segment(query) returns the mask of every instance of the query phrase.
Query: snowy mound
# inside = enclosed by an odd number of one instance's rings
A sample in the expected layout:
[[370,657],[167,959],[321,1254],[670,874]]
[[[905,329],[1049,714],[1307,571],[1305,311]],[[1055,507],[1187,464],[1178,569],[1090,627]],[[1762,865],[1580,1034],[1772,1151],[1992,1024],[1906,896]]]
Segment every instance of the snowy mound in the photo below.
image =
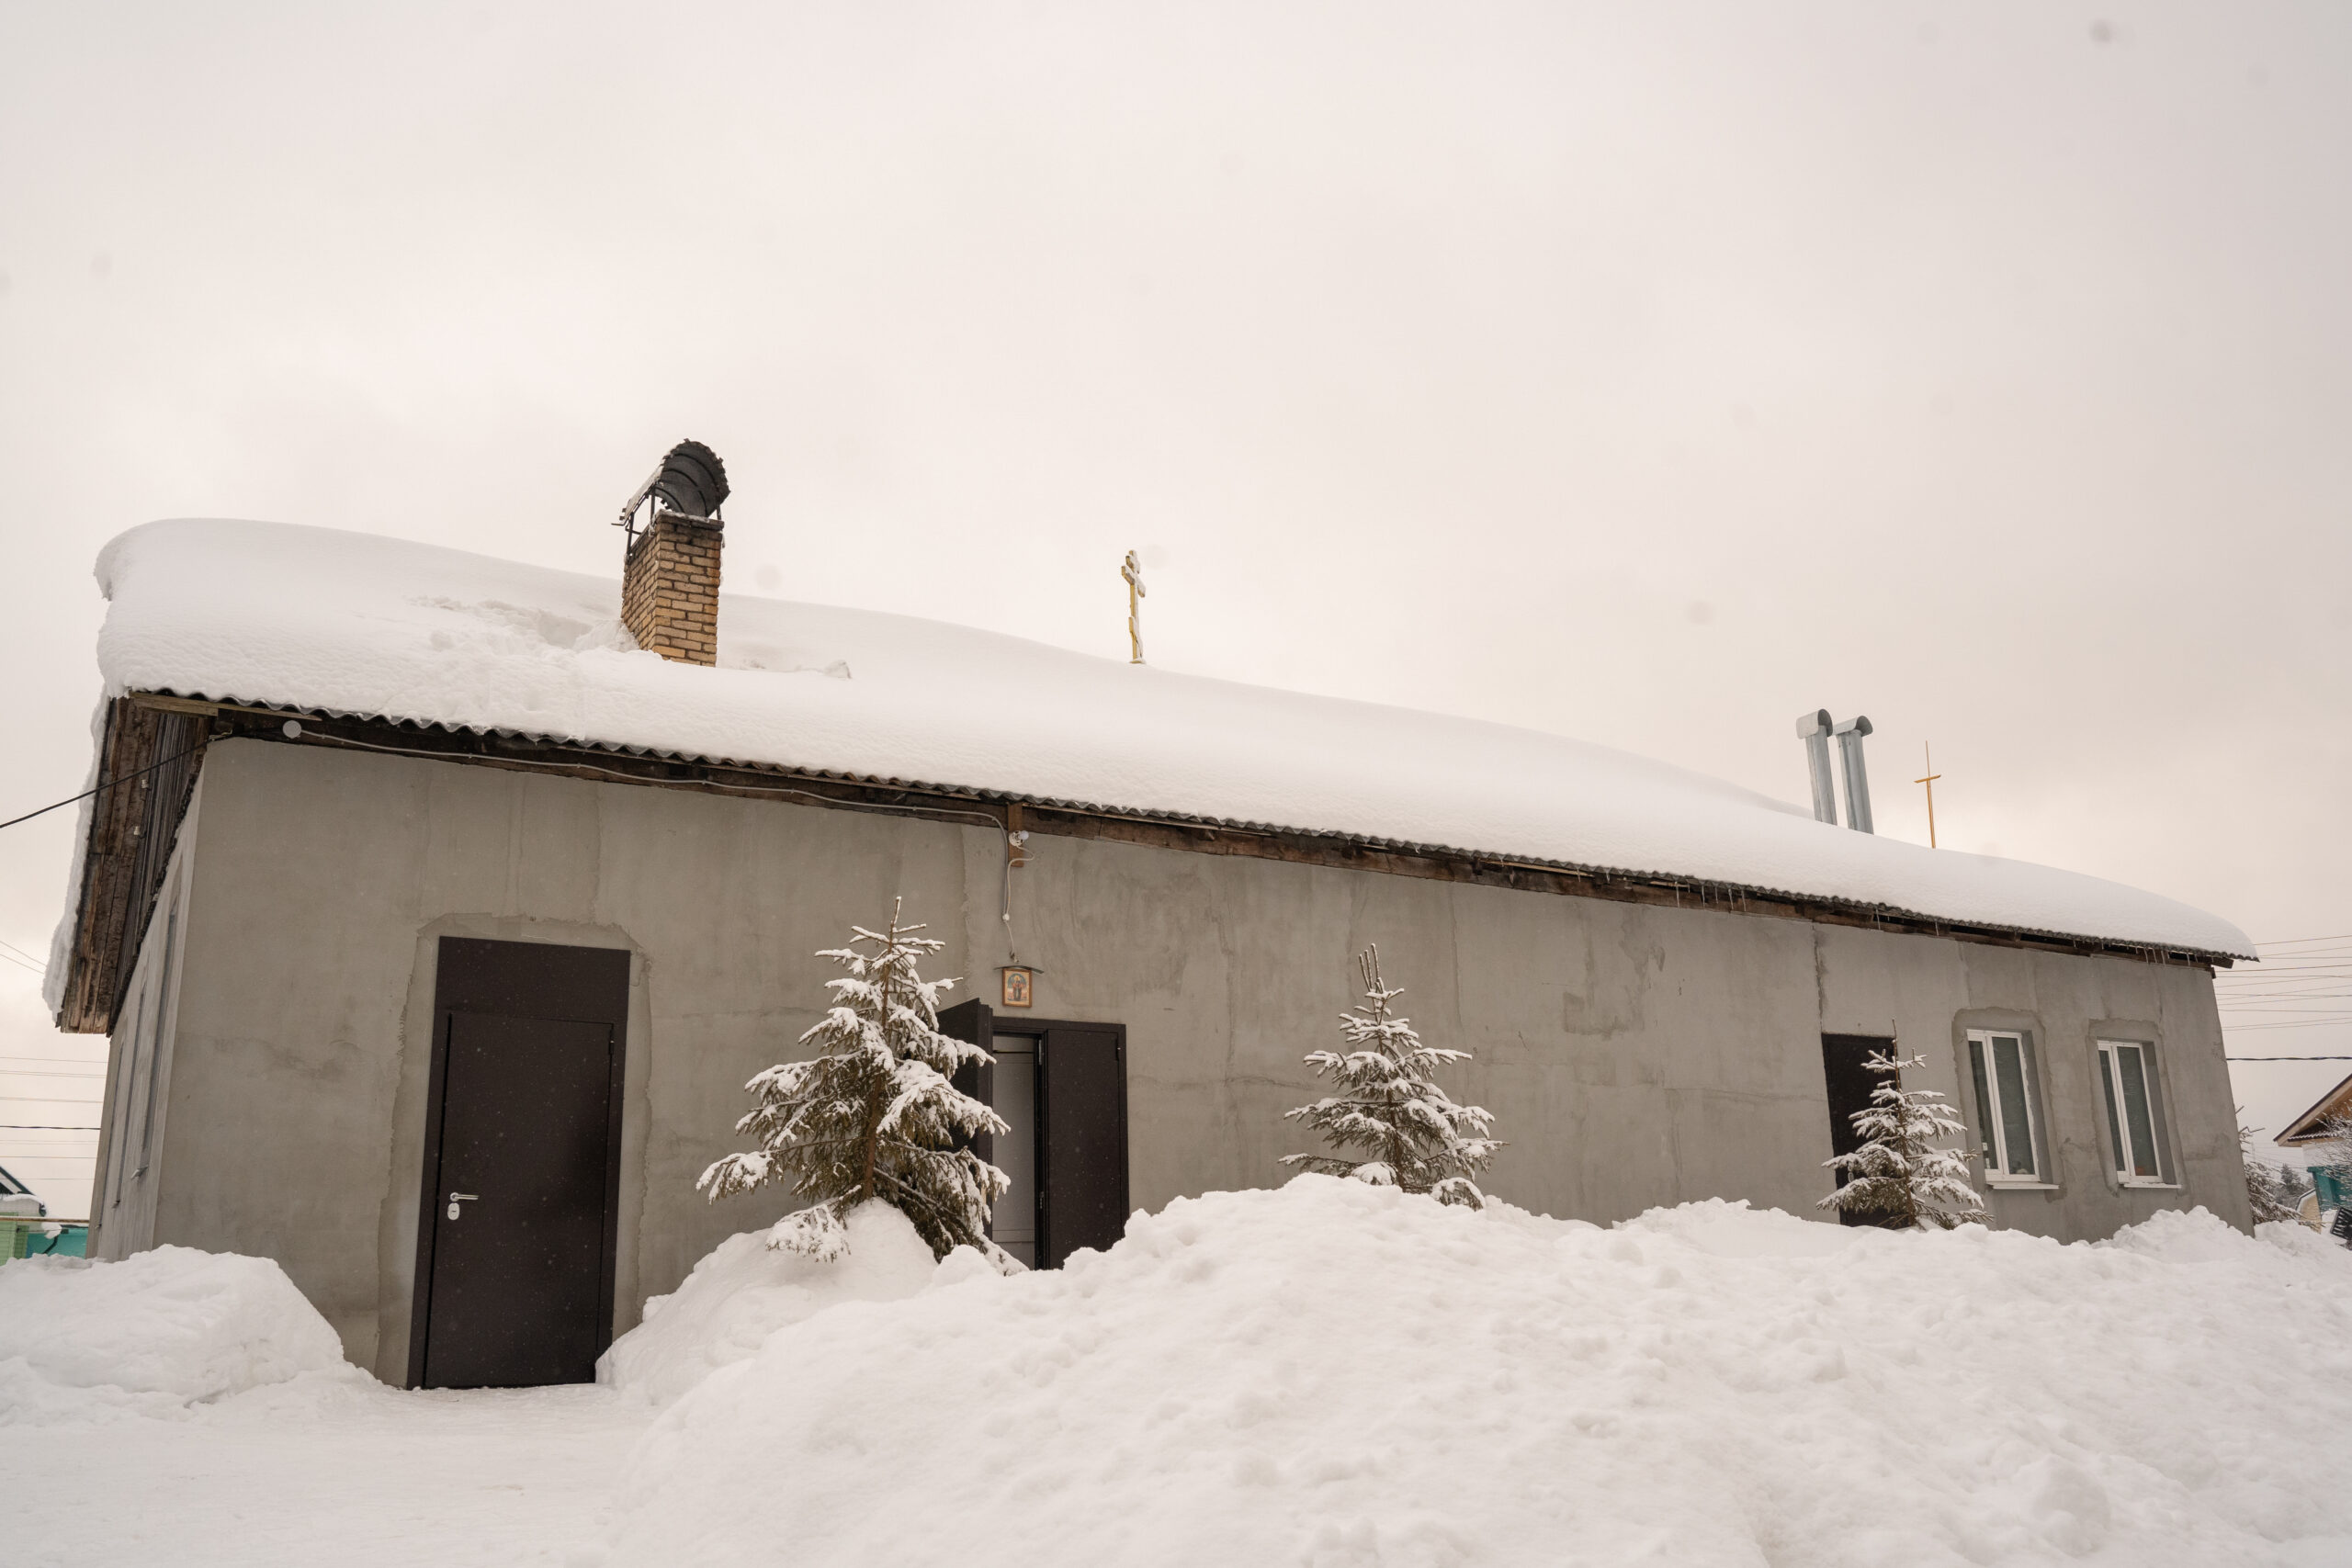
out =
[[[109,693],[137,690],[482,728],[1216,821],[1250,824],[1853,901],[1954,921],[2252,956],[2245,937],[2228,922],[2168,899],[2048,867],[1911,845],[1817,823],[1806,810],[1682,770],[1553,734],[1178,674],[925,620],[728,594],[721,599],[719,669],[685,666],[634,650],[618,624],[619,582],[388,538],[277,525],[183,521],[151,524],[116,538],[97,562],[109,606],[98,654]],[[1005,692],[1028,694],[1023,724],[1001,722]],[[1382,766],[1363,766],[1365,735],[1382,737]]]
[[718,1367],[753,1356],[773,1332],[844,1301],[891,1301],[922,1291],[938,1270],[931,1251],[904,1215],[886,1205],[868,1203],[848,1217],[849,1256],[825,1263],[767,1247],[768,1231],[738,1234],[703,1258],[673,1294],[648,1299],[644,1323],[616,1341],[598,1362],[598,1381],[662,1404],[675,1399]]
[[1629,1562],[1702,1565],[2109,1562],[2136,1565],[2352,1562],[2352,1507],[2335,1459],[2352,1417],[2352,1258],[2242,1236],[2205,1214],[2171,1215],[2097,1247],[1972,1227],[1926,1235],[1846,1229],[1717,1202],[1655,1213],[1610,1231],[1498,1209],[1480,1215],[1363,1184],[1305,1176],[1284,1189],[1181,1201],[1059,1272],[971,1279],[889,1303],[813,1316],[707,1381],[664,1414],[638,1454],[610,1563],[1315,1564]]
[[345,1368],[338,1335],[270,1259],[165,1246],[112,1263],[41,1257],[0,1266],[0,1421],[56,1418],[94,1404],[163,1410],[216,1399],[308,1373]]

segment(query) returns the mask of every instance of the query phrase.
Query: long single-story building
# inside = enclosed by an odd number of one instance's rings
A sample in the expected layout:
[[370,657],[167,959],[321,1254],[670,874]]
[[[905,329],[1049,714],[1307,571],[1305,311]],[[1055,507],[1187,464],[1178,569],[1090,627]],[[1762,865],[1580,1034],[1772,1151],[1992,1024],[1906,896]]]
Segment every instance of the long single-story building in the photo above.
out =
[[1448,1088],[1493,1111],[1506,1146],[1484,1185],[1514,1204],[1601,1222],[1710,1196],[1815,1214],[1868,1050],[1896,1039],[1964,1115],[1991,1224],[2079,1239],[2190,1204],[2250,1222],[2211,974],[2254,950],[2231,924],[2173,901],[2053,869],[1893,841],[1690,773],[1545,733],[1186,676],[948,625],[718,592],[724,524],[684,490],[649,501],[621,571],[605,580],[377,536],[243,522],[151,523],[107,547],[94,786],[50,982],[60,1027],[112,1035],[92,1252],[111,1258],[164,1242],[273,1257],[339,1330],[350,1358],[392,1383],[449,1385],[571,1380],[718,1241],[784,1213],[781,1190],[709,1205],[694,1181],[737,1137],[751,1074],[785,1058],[827,1003],[824,950],[904,903],[946,945],[933,973],[965,977],[946,1025],[998,1053],[986,1092],[1014,1130],[993,1152],[1012,1179],[997,1237],[1041,1267],[1114,1238],[1125,1213],[1192,1193],[1284,1180],[1280,1156],[1309,1146],[1282,1113],[1318,1093],[1303,1055],[1333,1043],[1368,942],[1426,1039],[1475,1053]]

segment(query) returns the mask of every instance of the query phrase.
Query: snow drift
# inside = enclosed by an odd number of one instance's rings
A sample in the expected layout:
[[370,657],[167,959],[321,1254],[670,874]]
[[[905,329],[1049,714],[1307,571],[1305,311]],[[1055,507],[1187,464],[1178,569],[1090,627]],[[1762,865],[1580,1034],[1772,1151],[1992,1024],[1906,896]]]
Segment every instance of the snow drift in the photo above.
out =
[[113,1405],[160,1413],[315,1372],[345,1369],[338,1335],[272,1260],[166,1245],[116,1262],[47,1258],[28,1258],[0,1267],[0,1424],[64,1418]]
[[598,1382],[658,1403],[674,1400],[718,1368],[752,1356],[772,1333],[845,1301],[888,1301],[912,1294],[930,1284],[938,1269],[931,1250],[902,1213],[886,1205],[869,1202],[852,1212],[847,1222],[850,1253],[829,1263],[768,1247],[768,1231],[739,1233],[701,1259],[674,1293],[647,1299],[644,1322],[616,1340],[597,1363]]
[[2101,1246],[1969,1228],[1926,1235],[1846,1229],[1715,1201],[1654,1213],[1609,1231],[1496,1207],[1479,1214],[1363,1184],[1304,1176],[1283,1190],[1216,1194],[1137,1218],[1108,1254],[1080,1253],[1060,1272],[967,1278],[893,1303],[848,1305],[807,1318],[709,1377],[658,1420],[637,1457],[611,1551],[612,1563],[1436,1563],[1635,1561],[1690,1564],[2280,1563],[2352,1560],[2352,1507],[2335,1458],[2352,1422],[2352,1259],[2302,1233],[2247,1239],[2205,1213],[2167,1213]]
[[[109,694],[136,690],[479,728],[1003,794],[1009,796],[1299,830],[1853,901],[1949,920],[2252,957],[2245,937],[2228,922],[2169,899],[2049,867],[1917,846],[1817,823],[1805,808],[1601,746],[1502,725],[1272,690],[1090,657],[1006,636],[886,614],[723,595],[718,669],[686,666],[633,650],[618,622],[619,582],[389,538],[256,522],[173,521],[131,529],[106,547],[96,570],[110,605],[97,651]],[[1001,721],[1006,691],[1030,696],[1022,726]],[[1365,735],[1383,738],[1382,766],[1363,765]]]

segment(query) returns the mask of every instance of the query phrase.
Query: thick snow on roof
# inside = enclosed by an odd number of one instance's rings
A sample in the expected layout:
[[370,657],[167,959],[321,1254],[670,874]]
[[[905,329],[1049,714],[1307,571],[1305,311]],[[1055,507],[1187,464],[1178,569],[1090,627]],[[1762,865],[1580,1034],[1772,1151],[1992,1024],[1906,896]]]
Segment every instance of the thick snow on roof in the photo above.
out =
[[1939,919],[2251,957],[2251,943],[2230,923],[2175,901],[2053,868],[1913,845],[1816,823],[1805,810],[1690,772],[1555,735],[1474,720],[1272,690],[1102,660],[993,633],[902,616],[728,594],[721,599],[719,668],[689,667],[635,650],[618,625],[619,581],[389,538],[283,525],[173,520],[130,530],[101,553],[96,576],[111,604],[98,648],[109,694],[134,690],[457,726],[990,792],[1141,813],[1269,826],[1879,905]]

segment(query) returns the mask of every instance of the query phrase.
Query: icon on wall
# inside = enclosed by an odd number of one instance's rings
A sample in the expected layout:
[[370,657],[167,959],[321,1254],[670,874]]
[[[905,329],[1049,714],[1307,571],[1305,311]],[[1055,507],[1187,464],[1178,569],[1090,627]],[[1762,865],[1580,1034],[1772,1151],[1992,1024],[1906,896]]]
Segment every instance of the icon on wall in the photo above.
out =
[[1026,967],[1008,966],[1001,969],[1001,1006],[1008,1008],[1028,1008],[1032,1006],[1033,970]]

